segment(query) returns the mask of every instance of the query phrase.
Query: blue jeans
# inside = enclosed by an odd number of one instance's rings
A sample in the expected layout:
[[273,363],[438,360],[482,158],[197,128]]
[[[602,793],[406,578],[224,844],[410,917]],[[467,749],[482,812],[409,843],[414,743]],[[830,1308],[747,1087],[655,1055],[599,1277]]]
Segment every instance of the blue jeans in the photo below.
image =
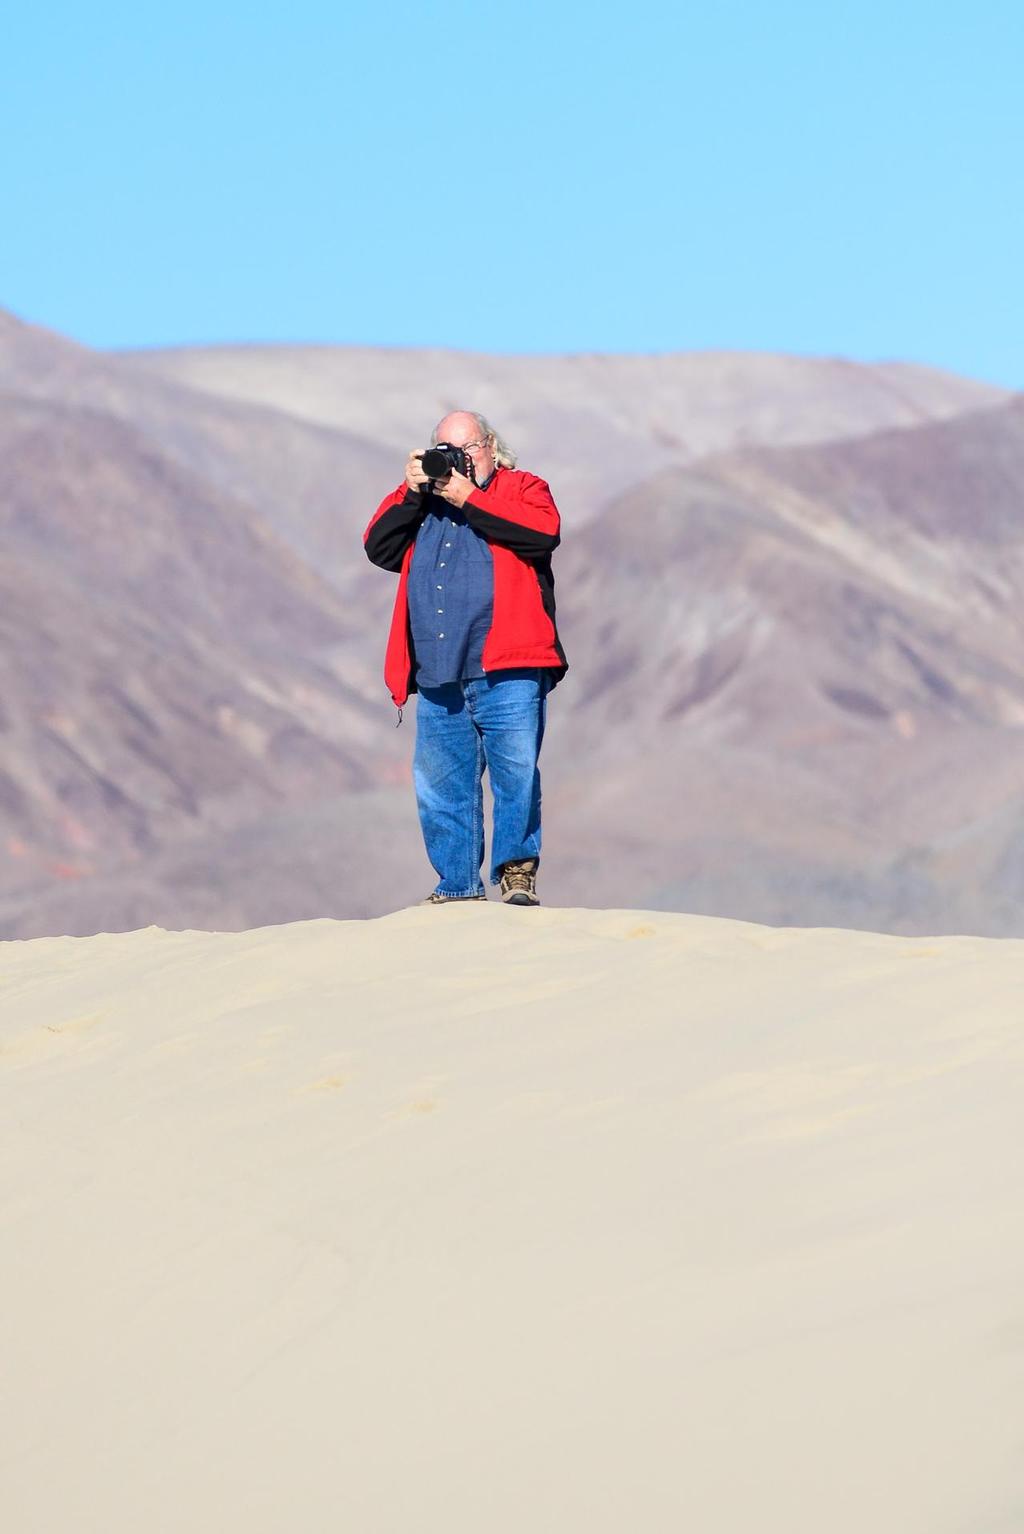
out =
[[439,879],[435,892],[454,898],[486,893],[481,878],[484,850],[482,775],[486,766],[495,803],[490,872],[491,884],[498,884],[505,862],[539,858],[541,845],[541,791],[538,761],[545,726],[546,702],[543,674],[530,668],[497,672],[487,676],[418,690],[417,729],[413,771],[420,821],[428,857]]

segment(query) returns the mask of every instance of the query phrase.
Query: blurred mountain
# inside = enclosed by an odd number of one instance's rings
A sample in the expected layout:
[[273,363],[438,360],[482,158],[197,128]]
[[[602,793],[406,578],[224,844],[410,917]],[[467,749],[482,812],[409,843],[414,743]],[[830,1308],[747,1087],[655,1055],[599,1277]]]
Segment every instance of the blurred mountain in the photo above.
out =
[[358,690],[338,658],[355,628],[333,588],[294,553],[252,507],[234,501],[167,459],[133,428],[98,411],[0,395],[0,669],[0,808],[4,819],[2,888],[20,892],[39,878],[82,879],[119,858],[142,860],[186,831],[194,833],[279,807],[311,792],[355,790],[373,785],[387,768],[373,758],[377,709]]
[[220,399],[269,407],[326,428],[341,428],[388,450],[394,463],[425,441],[429,430],[446,413],[459,407],[483,411],[517,450],[522,464],[534,466],[551,483],[564,514],[579,527],[621,491],[665,466],[687,463],[706,454],[749,444],[808,443],[949,418],[1002,400],[1006,391],[931,369],[896,363],[869,366],[838,359],[714,352],[653,356],[498,356],[425,349],[249,345],[123,353],[117,361],[129,376],[185,384]]
[[572,715],[554,749],[573,743],[572,793],[559,833],[578,859],[575,874],[563,869],[566,902],[577,900],[597,871],[579,851],[599,823],[605,828],[605,858],[639,876],[641,902],[756,918],[770,908],[777,922],[1024,932],[1024,399],[951,422],[807,448],[750,451],[711,458],[684,474],[662,474],[629,494],[569,543],[561,565],[561,610],[576,662],[559,699]]
[[236,348],[107,356],[0,315],[0,620],[4,628],[0,706],[0,936],[146,925],[234,927],[316,915],[365,916],[410,902],[431,887],[408,778],[415,710],[400,731],[380,673],[395,578],[367,565],[359,536],[377,500],[399,479],[402,456],[452,404],[483,407],[560,494],[565,537],[556,559],[560,624],[572,668],[553,698],[545,756],[545,898],[554,903],[684,909],[772,922],[1024,933],[1024,739],[1024,401],[989,387],[907,365],[717,354],[656,358],[494,358],[333,348]]
[[85,409],[131,425],[166,460],[201,478],[211,490],[252,506],[302,557],[340,585],[352,573],[351,526],[401,476],[395,465],[395,452],[340,426],[325,427],[267,406],[199,393],[124,365],[121,359],[93,352],[63,338],[27,325],[0,311],[0,389],[22,397]]

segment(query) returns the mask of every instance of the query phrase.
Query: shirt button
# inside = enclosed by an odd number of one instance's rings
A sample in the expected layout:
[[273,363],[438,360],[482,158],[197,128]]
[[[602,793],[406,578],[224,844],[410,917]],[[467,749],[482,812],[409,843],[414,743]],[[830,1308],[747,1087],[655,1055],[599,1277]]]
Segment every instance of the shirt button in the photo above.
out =
[[441,568],[445,568],[445,562],[442,561],[440,565]]
[[441,590],[442,590],[442,586],[439,582],[436,587],[436,589]]
[[437,609],[437,613],[440,614],[438,615],[443,614],[443,609]]
[[450,542],[446,542],[444,546],[445,548],[449,548],[451,547],[451,543]]
[[445,637],[443,632],[440,632],[438,636],[439,639],[443,639]]

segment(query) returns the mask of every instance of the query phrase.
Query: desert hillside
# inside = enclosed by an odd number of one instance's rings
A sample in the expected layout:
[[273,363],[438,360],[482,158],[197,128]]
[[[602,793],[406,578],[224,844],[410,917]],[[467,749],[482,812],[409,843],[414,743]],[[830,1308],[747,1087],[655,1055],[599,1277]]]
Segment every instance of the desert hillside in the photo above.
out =
[[544,900],[557,905],[681,909],[771,923],[1024,936],[1024,804],[1020,770],[1024,699],[1024,405],[981,383],[902,364],[722,353],[656,357],[489,358],[457,353],[249,347],[112,356],[0,316],[0,938],[159,926],[237,928],[319,917],[371,917],[412,903],[436,882],[423,853],[410,779],[415,702],[400,730],[381,673],[395,578],[366,562],[360,538],[374,506],[398,479],[405,453],[449,403],[468,399],[486,408],[554,487],[564,516],[555,565],[559,625],[571,668],[551,701],[544,755]]
[[0,946],[0,1113],[8,1130],[0,1177],[7,1255],[1,1280],[4,1525],[21,1534],[223,1534],[354,1528],[369,1534],[700,1529],[705,1534],[954,1534],[1019,1528],[1024,1502],[1019,1426],[1024,1188],[1020,1139],[1024,942],[770,928],[670,912],[476,906],[224,933],[156,930]]
[[118,385],[147,393],[159,384],[190,391],[213,407],[271,410],[325,431],[342,431],[403,456],[439,418],[456,407],[474,408],[488,414],[528,462],[556,486],[560,504],[574,526],[580,526],[621,491],[663,467],[688,463],[714,452],[755,445],[813,443],[948,419],[1004,401],[1006,390],[931,368],[895,363],[860,364],[842,358],[712,351],[656,355],[508,356],[435,349],[249,345],[153,350],[104,355],[103,366]]

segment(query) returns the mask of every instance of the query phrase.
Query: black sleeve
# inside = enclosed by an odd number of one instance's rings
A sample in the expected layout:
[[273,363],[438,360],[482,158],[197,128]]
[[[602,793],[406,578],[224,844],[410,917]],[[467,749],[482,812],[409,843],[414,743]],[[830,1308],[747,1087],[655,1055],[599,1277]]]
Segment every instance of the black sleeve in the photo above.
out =
[[380,514],[371,525],[366,534],[364,545],[367,556],[373,564],[387,570],[396,572],[400,570],[406,549],[414,540],[428,509],[428,497],[407,487],[404,498]]

